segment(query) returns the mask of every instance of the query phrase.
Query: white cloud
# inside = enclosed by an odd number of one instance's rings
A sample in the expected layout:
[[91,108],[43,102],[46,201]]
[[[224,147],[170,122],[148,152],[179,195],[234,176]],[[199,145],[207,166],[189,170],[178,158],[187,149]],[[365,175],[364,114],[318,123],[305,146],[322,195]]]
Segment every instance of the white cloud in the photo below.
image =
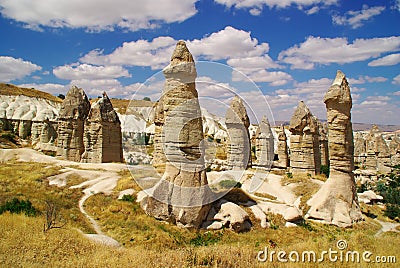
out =
[[111,97],[122,96],[126,96],[130,94],[125,88],[118,80],[114,79],[100,79],[96,80],[82,79],[77,80],[71,80],[69,87],[74,85],[80,88],[83,88],[88,96],[93,97],[101,96],[102,92],[106,91],[107,95]]
[[18,85],[19,87],[28,88],[33,88],[42,91],[47,92],[54,95],[62,94],[66,94],[68,90],[69,89],[67,85],[57,84],[52,83],[40,84],[32,83],[30,84],[22,84]]
[[[283,85],[292,79],[289,74],[282,72],[270,72],[266,69],[279,69],[283,67],[273,60],[268,56],[269,47],[269,43],[259,43],[257,39],[251,37],[251,32],[236,29],[230,26],[228,26],[223,29],[206,36],[201,39],[187,40],[186,42],[189,49],[196,59],[215,60],[227,60],[227,64],[239,71],[244,73],[256,82],[269,82],[275,85]],[[100,50],[92,50],[80,59],[81,62],[98,65],[150,66],[153,69],[161,69],[167,65],[177,40],[171,37],[164,36],[155,38],[152,41],[142,40],[126,42],[109,54],[105,54]]]
[[368,7],[367,5],[363,5],[362,10],[358,11],[348,11],[344,16],[334,15],[332,18],[334,24],[341,25],[349,25],[354,29],[358,28],[362,26],[363,26],[363,22],[368,20],[375,16],[376,16],[382,13],[385,9],[385,7],[383,6]]
[[291,64],[291,69],[313,69],[317,63],[318,64],[328,65],[332,63],[342,64],[366,60],[371,58],[378,57],[382,54],[399,50],[400,48],[400,36],[396,36],[380,38],[362,39],[356,39],[350,44],[346,38],[323,38],[310,36],[302,43],[283,51],[279,54],[278,59],[286,63]]
[[96,66],[85,64],[78,64],[80,65],[73,64],[75,65],[67,65],[61,66],[54,68],[53,72],[55,76],[62,79],[71,80],[89,79],[91,80],[106,79],[110,79],[122,77],[131,77],[128,71],[120,66]]
[[299,9],[302,10],[307,7],[314,6],[328,6],[335,5],[339,2],[336,0],[280,0],[213,0],[220,4],[224,5],[229,8],[233,7],[237,9],[245,9],[250,8],[250,10],[256,8],[261,9],[265,6],[272,8],[287,8],[291,6],[295,6]]
[[104,55],[102,50],[93,50],[91,51],[80,59],[81,62],[99,65],[114,65],[137,66],[150,66],[154,69],[160,69],[164,67],[168,64],[169,60],[177,41],[171,37],[162,37],[164,36],[155,38],[151,41],[143,40],[128,42],[124,42],[122,46],[117,48],[110,54]]
[[397,76],[393,78],[392,84],[400,85],[400,74],[398,75]]
[[363,84],[367,82],[370,83],[379,83],[386,82],[388,79],[384,77],[377,77],[363,76],[359,76],[358,79],[349,78],[348,81],[350,85],[361,84]]
[[397,91],[393,93],[393,95],[398,96],[400,96],[400,91]]
[[0,81],[7,82],[22,78],[34,72],[42,69],[41,67],[28,61],[24,61],[23,59],[19,58],[17,59],[12,57],[4,56],[0,56]]
[[230,26],[228,26],[222,30],[211,34],[201,39],[196,39],[187,42],[187,46],[194,56],[209,60],[216,60],[236,58],[260,56],[266,54],[269,50],[269,43],[259,43],[257,39],[251,37],[251,32],[236,29]]
[[368,66],[374,66],[372,67],[379,66],[391,66],[396,65],[400,63],[400,53],[396,53],[398,54],[391,54],[378,59],[372,61],[368,63]]
[[[266,82],[270,84],[272,86],[280,86],[284,85],[293,80],[292,76],[289,74],[285,72],[279,71],[268,71],[264,69],[261,69],[261,70],[248,73],[247,72],[247,76],[251,81],[256,82]],[[235,81],[248,81],[243,74],[239,73],[240,72],[233,71],[232,74],[232,80]]]
[[170,23],[183,21],[195,15],[197,11],[195,7],[196,0],[188,0],[184,1],[178,0],[137,0],[133,1],[129,0],[100,1],[96,0],[75,1],[67,0],[30,0],[18,1],[0,0],[0,11],[3,16],[23,23],[26,28],[41,30],[41,26],[47,26],[57,28],[65,27],[72,28],[85,28],[91,31],[97,31],[104,30],[111,31],[116,28],[120,28],[131,31],[156,27],[160,22]]

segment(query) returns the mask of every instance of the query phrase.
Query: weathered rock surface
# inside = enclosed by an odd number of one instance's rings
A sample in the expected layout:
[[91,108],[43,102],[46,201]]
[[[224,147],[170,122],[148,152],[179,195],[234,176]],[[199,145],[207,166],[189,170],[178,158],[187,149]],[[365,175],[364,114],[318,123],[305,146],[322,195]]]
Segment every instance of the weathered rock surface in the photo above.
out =
[[88,163],[122,162],[123,158],[122,147],[122,139],[121,124],[117,114],[114,109],[112,104],[106,93],[104,92],[102,97],[92,105],[84,125],[84,133],[83,138],[85,150],[82,156],[81,162]]
[[362,193],[357,193],[359,202],[362,202],[366,204],[370,204],[374,202],[378,202],[383,200],[383,197],[379,195],[378,195],[374,192],[371,190],[367,190],[369,191],[365,191]]
[[251,147],[249,131],[250,122],[248,117],[247,112],[242,100],[236,95],[232,100],[230,106],[227,111],[226,116],[226,121],[225,121],[227,128],[229,142],[227,156],[228,162],[227,164],[229,169],[237,170],[244,169],[251,165],[251,152],[250,154]]
[[328,166],[329,166],[329,159],[328,140],[327,125],[322,123],[318,120],[319,136],[319,141],[321,160],[321,165]]
[[210,207],[209,205],[211,192],[208,187],[207,179],[204,167],[204,151],[201,146],[203,135],[202,117],[195,85],[196,70],[193,58],[183,41],[179,41],[172,55],[170,64],[162,71],[166,79],[162,96],[157,109],[156,116],[161,135],[159,137],[163,147],[166,161],[164,174],[158,184],[148,191],[150,195],[142,200],[141,205],[147,214],[159,219],[173,222],[181,226],[198,228],[206,218]]
[[222,226],[229,228],[236,232],[242,232],[249,231],[252,225],[250,221],[249,216],[246,211],[245,211],[239,206],[231,202],[221,201],[220,209],[216,215],[215,215],[213,220],[222,223]]
[[389,147],[389,148],[391,156],[391,166],[400,165],[400,139],[396,133],[390,142]]
[[278,134],[278,144],[277,148],[278,160],[273,164],[278,167],[285,168],[289,167],[289,157],[288,153],[287,136],[284,129],[284,126],[281,126],[281,130]]
[[365,168],[366,154],[366,142],[364,138],[362,133],[358,132],[357,131],[354,135],[354,159],[355,165],[356,165],[361,168]]
[[365,165],[366,169],[376,170],[383,173],[390,172],[391,160],[390,149],[386,142],[383,138],[382,134],[378,127],[375,124],[371,129],[366,139],[366,154]]
[[63,102],[59,113],[58,126],[58,131],[57,150],[56,155],[64,159],[79,162],[85,149],[83,140],[84,126],[84,122],[90,110],[90,103],[83,89],[73,86],[68,92]]
[[325,223],[332,224],[342,227],[347,227],[362,219],[362,214],[358,203],[353,172],[354,168],[354,148],[351,115],[352,102],[350,90],[346,77],[341,71],[338,71],[335,79],[325,96],[324,101],[327,108],[327,117],[329,133],[328,139],[330,164],[330,176],[320,189],[307,203],[310,207],[306,217],[312,219],[321,221]]
[[308,173],[314,175],[320,173],[320,166],[321,160],[319,146],[318,126],[316,118],[312,114],[307,106],[301,100],[291,119],[289,129],[292,134],[290,138],[290,167],[292,173]]
[[256,151],[257,165],[260,166],[270,168],[274,159],[274,138],[268,119],[264,116],[261,121],[258,129],[255,136],[256,142]]

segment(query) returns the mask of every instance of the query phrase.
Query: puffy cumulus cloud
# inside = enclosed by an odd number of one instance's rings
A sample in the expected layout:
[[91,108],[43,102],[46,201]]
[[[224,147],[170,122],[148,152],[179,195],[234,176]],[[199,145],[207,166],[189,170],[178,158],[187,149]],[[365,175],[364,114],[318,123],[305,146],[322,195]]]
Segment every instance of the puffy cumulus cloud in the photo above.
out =
[[316,64],[328,65],[333,63],[342,64],[366,60],[372,58],[379,57],[381,54],[396,51],[400,49],[400,36],[385,37],[381,38],[361,39],[354,40],[353,43],[349,43],[346,38],[323,38],[310,36],[302,43],[283,51],[279,54],[278,59],[286,63],[291,64],[291,69],[313,69]]
[[228,26],[224,29],[206,36],[201,39],[195,39],[186,43],[193,55],[203,59],[214,60],[259,56],[266,54],[269,50],[269,43],[259,43],[257,39],[251,37],[251,33],[243,30],[239,30],[230,26]]
[[359,103],[355,103],[352,110],[353,118],[353,122],[365,122],[379,124],[393,124],[397,125],[400,124],[400,118],[397,116],[400,112],[400,108],[396,102],[393,98],[389,96],[382,96],[369,96],[367,97]]
[[33,83],[29,83],[31,84],[22,84],[18,85],[19,87],[28,88],[33,88],[42,91],[47,92],[54,95],[62,94],[66,94],[67,93],[69,89],[68,85],[57,84],[51,83],[39,84]]
[[368,7],[367,5],[363,5],[362,10],[356,11],[348,11],[344,16],[334,15],[332,18],[333,23],[339,25],[348,25],[355,29],[360,27],[363,26],[363,23],[371,18],[380,14],[385,10],[385,7],[383,6]]
[[287,8],[291,6],[295,6],[302,11],[303,9],[315,6],[325,6],[325,7],[338,4],[338,0],[213,0],[217,3],[224,5],[229,8],[233,7],[237,9],[250,9],[250,13],[254,9],[261,10],[265,6],[272,8]]
[[99,65],[114,65],[137,66],[149,66],[153,69],[159,69],[164,67],[169,61],[169,60],[177,41],[171,37],[165,37],[164,36],[155,38],[151,41],[144,40],[140,40],[129,42],[124,42],[122,46],[117,48],[110,54],[104,55],[104,51],[97,49],[92,51],[80,58],[80,62]]
[[391,66],[396,65],[400,63],[400,53],[396,53],[398,54],[391,54],[378,59],[372,61],[368,63],[368,66],[374,67],[379,66]]
[[400,85],[400,74],[398,75],[397,76],[393,78],[392,84],[399,85]]
[[74,85],[85,90],[86,94],[90,97],[95,97],[100,96],[105,90],[109,97],[124,97],[130,94],[122,84],[118,80],[114,79],[100,79],[96,80],[82,79],[77,80],[71,80],[69,86],[70,87]]
[[400,96],[400,91],[397,91],[392,94],[395,96]]
[[[223,29],[206,36],[201,39],[187,40],[186,42],[189,49],[196,59],[201,60],[226,60],[228,65],[241,72],[247,75],[256,82],[269,82],[275,85],[283,85],[292,79],[289,74],[282,72],[268,72],[267,69],[279,69],[283,67],[272,59],[268,54],[269,48],[269,43],[260,43],[257,39],[252,37],[250,32],[236,29],[230,26],[228,26]],[[163,68],[168,64],[170,57],[177,42],[174,38],[166,36],[161,36],[150,41],[144,40],[126,42],[109,54],[104,54],[104,51],[97,49],[92,51],[80,58],[81,62],[89,64],[104,65],[145,66],[150,67],[154,70]]]
[[122,77],[132,77],[127,70],[120,66],[96,66],[85,64],[79,64],[77,65],[70,65],[60,66],[53,69],[53,74],[57,77],[62,79],[71,80],[80,80],[84,79],[89,80],[100,80],[117,78]]
[[363,76],[359,76],[357,79],[353,78],[348,78],[348,81],[350,85],[362,84],[369,83],[379,83],[386,82],[388,79],[384,77],[377,77]]
[[19,58],[15,58],[7,56],[0,56],[0,81],[7,82],[22,78],[36,71],[38,71],[42,69],[43,68],[31,62],[23,60],[24,59]]
[[103,1],[91,0],[80,1],[74,0],[26,0],[18,1],[0,0],[0,11],[3,16],[22,23],[28,28],[36,30],[42,30],[40,26],[46,26],[56,28],[66,27],[73,28],[85,28],[91,31],[99,31],[104,30],[113,31],[116,27],[131,31],[142,29],[157,27],[160,22],[168,23],[184,21],[194,15],[197,11],[195,7],[196,0],[188,0],[184,1],[176,0],[134,0],[136,1],[126,0]]
[[254,82],[266,82],[270,84],[268,85],[275,86],[280,86],[284,85],[293,80],[292,76],[289,74],[285,72],[279,71],[269,71],[264,69],[260,69],[262,70],[246,73],[247,77],[242,75],[242,73],[235,71],[232,72],[232,80],[235,81],[248,81],[248,78],[249,79]]

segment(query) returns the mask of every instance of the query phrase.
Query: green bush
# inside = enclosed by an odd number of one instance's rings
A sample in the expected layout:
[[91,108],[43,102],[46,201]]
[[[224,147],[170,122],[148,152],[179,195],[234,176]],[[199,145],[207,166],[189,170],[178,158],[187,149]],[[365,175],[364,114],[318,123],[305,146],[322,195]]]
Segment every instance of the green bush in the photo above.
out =
[[390,174],[384,175],[379,176],[379,182],[376,184],[375,189],[381,195],[382,195],[386,204],[386,209],[384,213],[387,216],[391,219],[400,220],[400,171],[399,167],[395,166]]
[[9,211],[10,213],[14,213],[18,214],[23,212],[28,216],[36,216],[38,212],[38,210],[32,206],[32,203],[28,200],[22,200],[21,202],[18,198],[14,198],[10,201],[9,201],[5,203],[7,204],[0,206],[0,214],[5,213],[3,212]]
[[121,200],[124,201],[134,203],[136,201],[136,197],[132,195],[127,194],[123,195],[123,196]]
[[219,183],[220,187],[227,189],[234,188],[241,188],[242,184],[241,183],[234,180],[224,180],[220,182]]
[[321,165],[320,169],[321,173],[321,174],[325,174],[326,177],[329,178],[329,173],[330,175],[329,169],[330,169],[328,165]]

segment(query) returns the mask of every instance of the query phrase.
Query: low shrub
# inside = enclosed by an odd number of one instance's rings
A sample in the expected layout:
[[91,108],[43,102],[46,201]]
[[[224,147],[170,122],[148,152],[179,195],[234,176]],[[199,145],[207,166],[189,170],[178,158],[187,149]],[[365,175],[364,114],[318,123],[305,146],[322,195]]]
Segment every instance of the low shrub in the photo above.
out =
[[13,198],[12,200],[5,203],[4,205],[0,206],[0,214],[1,214],[7,211],[11,213],[14,213],[19,214],[23,212],[28,216],[36,216],[38,212],[38,210],[37,209],[33,207],[32,203],[28,200],[23,200],[21,201],[17,198]]

